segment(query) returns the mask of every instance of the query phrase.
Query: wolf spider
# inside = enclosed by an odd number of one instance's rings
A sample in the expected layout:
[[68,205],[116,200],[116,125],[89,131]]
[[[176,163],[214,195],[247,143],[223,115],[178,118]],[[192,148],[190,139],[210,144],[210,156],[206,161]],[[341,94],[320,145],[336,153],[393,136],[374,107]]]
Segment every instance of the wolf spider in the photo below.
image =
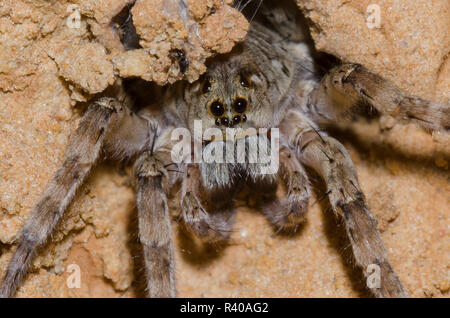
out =
[[[166,194],[174,183],[181,182],[180,213],[187,228],[206,241],[223,241],[229,238],[233,217],[233,199],[243,184],[250,184],[260,195],[260,206],[270,223],[277,228],[285,229],[294,228],[306,218],[311,191],[305,166],[315,171],[324,181],[332,210],[344,223],[356,263],[367,277],[366,268],[372,264],[378,265],[381,271],[381,287],[370,289],[376,297],[407,297],[408,293],[390,263],[375,220],[368,208],[359,184],[356,170],[348,152],[343,145],[323,130],[334,122],[349,120],[362,105],[368,105],[380,113],[390,115],[401,121],[414,122],[428,130],[449,130],[450,114],[447,106],[408,96],[388,81],[358,64],[342,64],[319,76],[320,65],[313,57],[311,44],[292,16],[292,11],[263,6],[260,16],[252,22],[245,42],[236,46],[231,53],[212,59],[205,74],[195,83],[179,82],[165,89],[160,107],[144,107],[135,113],[126,98],[101,97],[94,101],[85,112],[75,133],[71,136],[63,162],[32,212],[23,229],[18,247],[14,254],[0,288],[0,296],[12,297],[39,247],[45,243],[77,191],[101,156],[123,159],[135,157],[134,174],[136,183],[140,241],[143,245],[148,297],[176,297],[171,220]],[[173,163],[169,154],[173,144],[170,135],[178,126],[194,131],[194,120],[202,120],[203,131],[214,126],[223,132],[230,127],[280,128],[280,167],[276,174],[262,174],[258,164]],[[280,182],[287,187],[287,195],[281,199],[273,194]],[[219,143],[225,146],[226,140],[205,140],[202,147],[206,148]],[[246,138],[264,138],[263,134]]]

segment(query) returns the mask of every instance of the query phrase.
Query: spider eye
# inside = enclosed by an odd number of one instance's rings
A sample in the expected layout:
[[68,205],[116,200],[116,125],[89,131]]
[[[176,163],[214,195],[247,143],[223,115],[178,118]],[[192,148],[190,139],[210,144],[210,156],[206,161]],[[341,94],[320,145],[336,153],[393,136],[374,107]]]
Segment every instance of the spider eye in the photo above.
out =
[[242,113],[246,111],[247,107],[247,101],[245,99],[241,98],[237,98],[234,103],[233,106],[234,110],[238,113]]
[[223,104],[219,101],[215,101],[211,103],[210,108],[211,112],[213,115],[218,117],[223,115],[224,113],[224,109]]
[[221,124],[224,126],[229,126],[230,123],[228,118],[227,117],[223,117],[222,119],[221,117]]
[[202,89],[201,87],[202,94],[205,94],[211,91],[211,82],[209,80],[205,80],[205,81],[202,86]]
[[239,76],[239,79],[240,85],[246,88],[249,88],[251,85],[251,83],[247,75],[241,73]]

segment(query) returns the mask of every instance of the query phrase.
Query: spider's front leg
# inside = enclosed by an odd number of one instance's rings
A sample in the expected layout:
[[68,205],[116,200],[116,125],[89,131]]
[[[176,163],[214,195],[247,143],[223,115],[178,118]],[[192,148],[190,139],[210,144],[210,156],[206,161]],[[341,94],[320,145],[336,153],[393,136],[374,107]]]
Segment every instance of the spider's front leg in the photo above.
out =
[[290,146],[297,150],[300,161],[315,170],[325,181],[328,195],[333,211],[343,219],[348,237],[351,243],[356,264],[363,270],[364,275],[368,278],[370,266],[378,266],[380,275],[380,285],[370,289],[376,297],[408,297],[408,294],[388,259],[380,234],[376,226],[376,221],[368,209],[362,192],[359,186],[356,170],[348,152],[343,145],[335,139],[318,132],[314,127],[313,123],[301,113],[296,111],[290,111],[286,117],[282,132],[288,136]]
[[176,292],[174,272],[174,256],[170,218],[170,214],[167,203],[164,181],[168,181],[168,173],[167,168],[171,163],[167,153],[148,151],[142,154],[135,163],[135,174],[137,181],[137,201],[139,224],[139,233],[140,241],[143,246],[147,283],[147,292],[149,297],[176,297]]
[[332,69],[324,76],[320,84],[313,92],[308,104],[312,115],[317,117],[317,121],[330,122],[350,117],[361,102],[372,106],[382,114],[386,114],[403,121],[412,121],[428,129],[435,130],[450,130],[450,105],[444,105],[428,101],[415,96],[409,96],[387,80],[358,64],[343,64]]
[[[192,231],[198,237],[207,242],[221,242],[229,239],[233,224],[233,214],[232,200],[218,199],[218,193],[221,189],[214,189],[207,191],[203,186],[201,172],[197,164],[189,164],[186,169],[182,183],[181,204],[180,204],[184,221],[188,229]],[[206,195],[206,199],[202,200]]]
[[273,198],[267,203],[263,203],[261,207],[266,217],[269,221],[277,230],[295,229],[299,224],[304,221],[308,207],[310,192],[309,181],[306,172],[303,167],[296,158],[296,154],[288,146],[282,146],[279,152],[279,156],[280,165],[279,174],[286,188],[286,196],[282,198]]
[[[111,152],[130,155],[137,151],[146,140],[145,136],[148,132],[148,121],[131,114],[126,106],[112,98],[101,98],[89,106],[80,122],[79,126],[70,139],[62,165],[57,171],[41,198],[33,210],[22,231],[18,247],[12,258],[0,287],[0,297],[9,297],[13,296],[22,278],[25,274],[39,247],[45,243],[81,185],[99,158],[103,148],[108,147]],[[119,136],[120,129],[131,125],[137,134],[131,136]]]

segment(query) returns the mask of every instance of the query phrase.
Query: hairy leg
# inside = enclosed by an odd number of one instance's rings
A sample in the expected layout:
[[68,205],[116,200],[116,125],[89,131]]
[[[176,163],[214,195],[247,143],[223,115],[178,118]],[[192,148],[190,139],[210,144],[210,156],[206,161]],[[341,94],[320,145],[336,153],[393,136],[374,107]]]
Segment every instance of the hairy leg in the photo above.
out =
[[300,223],[304,221],[308,206],[310,195],[309,181],[305,170],[296,158],[296,154],[288,147],[282,146],[280,150],[280,167],[279,174],[285,185],[287,192],[286,196],[282,198],[274,198],[269,202],[262,205],[262,209],[266,217],[275,228],[280,229],[294,228]]
[[[81,120],[79,126],[70,139],[62,165],[57,171],[41,198],[33,210],[22,231],[19,244],[10,262],[5,276],[0,287],[0,297],[12,297],[22,278],[25,274],[39,246],[45,243],[77,191],[99,158],[102,148],[106,141],[112,142],[114,138],[113,128],[118,127],[129,115],[124,105],[111,98],[101,98],[90,106]],[[146,122],[136,123],[135,127],[144,129]]]
[[393,84],[385,79],[358,64],[343,64],[332,69],[322,80],[320,84],[312,94],[309,103],[309,111],[317,118],[318,122],[329,122],[348,117],[362,104],[370,105],[383,114],[390,115],[402,121],[412,121],[428,129],[435,130],[446,130],[450,129],[450,109],[449,105],[444,105],[432,102],[413,96],[408,96]]
[[232,230],[234,213],[231,204],[220,204],[218,200],[215,204],[211,204],[214,200],[202,200],[200,196],[200,190],[202,186],[201,181],[201,173],[198,166],[194,164],[190,164],[187,168],[182,183],[181,208],[184,221],[188,229],[203,240],[209,242],[215,242],[224,241],[228,239]]
[[363,271],[367,279],[371,273],[367,271],[373,266],[378,266],[380,270],[380,288],[369,288],[376,297],[405,297],[409,296],[387,257],[386,251],[379,232],[376,226],[376,222],[367,207],[364,196],[359,186],[356,170],[348,152],[343,145],[335,139],[319,133],[301,113],[293,111],[287,116],[290,120],[286,130],[289,134],[290,146],[297,150],[301,162],[311,167],[322,177],[326,184],[329,200],[334,212],[341,217],[344,222],[347,234],[351,244],[356,263]]
[[168,179],[168,172],[166,168],[171,162],[162,153],[144,152],[138,159],[135,164],[135,173],[137,181],[137,199],[139,226],[139,236],[143,248],[147,281],[147,292],[149,297],[176,297],[176,292],[174,272],[174,255],[172,239],[172,232],[170,220],[170,214],[167,203],[167,199],[164,187],[163,181]]

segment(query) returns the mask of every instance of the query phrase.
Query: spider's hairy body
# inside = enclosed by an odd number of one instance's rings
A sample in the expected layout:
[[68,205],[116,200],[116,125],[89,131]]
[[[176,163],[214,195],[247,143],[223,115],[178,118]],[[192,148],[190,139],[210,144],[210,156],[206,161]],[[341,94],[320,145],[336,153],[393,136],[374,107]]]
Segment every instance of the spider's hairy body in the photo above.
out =
[[[201,79],[194,83],[180,82],[164,89],[163,96],[159,106],[147,106],[134,113],[123,94],[119,94],[117,98],[103,97],[93,102],[81,120],[80,126],[72,137],[63,163],[24,227],[18,249],[15,253],[0,288],[0,296],[12,296],[17,288],[39,246],[45,243],[79,187],[103,152],[106,157],[121,159],[135,159],[134,167],[140,235],[146,267],[148,295],[154,297],[176,297],[171,220],[167,202],[167,192],[177,182],[181,183],[180,206],[185,226],[206,241],[222,241],[228,239],[233,225],[233,199],[243,185],[249,185],[258,195],[258,203],[270,223],[277,229],[295,229],[305,218],[311,193],[306,167],[313,169],[325,182],[328,197],[333,211],[344,223],[357,265],[367,274],[366,268],[372,264],[379,265],[381,273],[381,286],[370,290],[378,297],[404,297],[409,295],[389,261],[375,221],[366,205],[364,196],[359,186],[356,170],[348,152],[341,143],[324,132],[327,125],[351,117],[356,108],[363,103],[370,105],[380,112],[391,115],[401,120],[411,120],[429,129],[441,130],[448,129],[450,118],[448,107],[406,95],[386,80],[357,64],[344,64],[333,68],[321,78],[306,33],[301,33],[296,24],[277,23],[294,20],[288,12],[262,8],[262,16],[272,24],[280,27],[270,28],[259,20],[253,22],[245,42],[237,46],[231,53],[213,59]],[[203,133],[209,128],[218,128],[225,134],[227,128],[280,128],[279,150],[280,166],[276,173],[263,174],[258,163],[174,163],[170,155],[173,146],[172,133],[176,128],[186,128],[194,134],[194,122],[201,119]],[[202,140],[203,150],[218,144],[223,146],[230,141]],[[280,199],[274,194],[279,184],[285,185],[287,195]],[[264,135],[255,135],[245,139],[269,139]]]
[[[166,94],[164,115],[172,120],[171,125],[175,127],[183,126],[194,132],[194,120],[201,120],[203,132],[210,128],[219,128],[225,136],[227,128],[270,128],[277,127],[284,120],[288,108],[292,108],[293,103],[298,103],[297,107],[305,107],[307,98],[293,100],[295,91],[299,92],[305,96],[317,81],[311,71],[305,71],[303,67],[313,68],[311,56],[306,60],[309,48],[304,42],[292,43],[284,41],[281,36],[259,24],[255,23],[249,32],[246,42],[239,46],[230,54],[220,57],[209,65],[209,69],[202,79],[193,84],[182,82],[177,86],[171,87]],[[251,165],[243,163],[237,164],[220,165],[214,164],[201,166],[202,177],[204,185],[208,188],[232,184],[237,180],[223,179],[228,176],[245,180],[246,171],[252,171]],[[227,118],[230,122],[237,114],[240,118],[239,123],[227,125],[215,123],[217,116],[211,116],[208,106],[215,101],[220,101],[224,108],[224,113],[220,118]],[[237,99],[244,99],[248,105],[247,110],[241,115],[232,108]],[[222,173],[222,177],[215,182],[211,183],[211,175],[220,174],[219,170],[223,170],[223,165],[227,166],[228,173]],[[210,91],[206,93],[198,93],[206,83],[211,86]],[[299,55],[296,59],[291,53],[294,46],[298,47]],[[240,84],[240,80],[247,80],[251,86],[247,87]],[[302,90],[296,89],[298,85],[303,86]],[[247,120],[242,120],[243,115]]]

